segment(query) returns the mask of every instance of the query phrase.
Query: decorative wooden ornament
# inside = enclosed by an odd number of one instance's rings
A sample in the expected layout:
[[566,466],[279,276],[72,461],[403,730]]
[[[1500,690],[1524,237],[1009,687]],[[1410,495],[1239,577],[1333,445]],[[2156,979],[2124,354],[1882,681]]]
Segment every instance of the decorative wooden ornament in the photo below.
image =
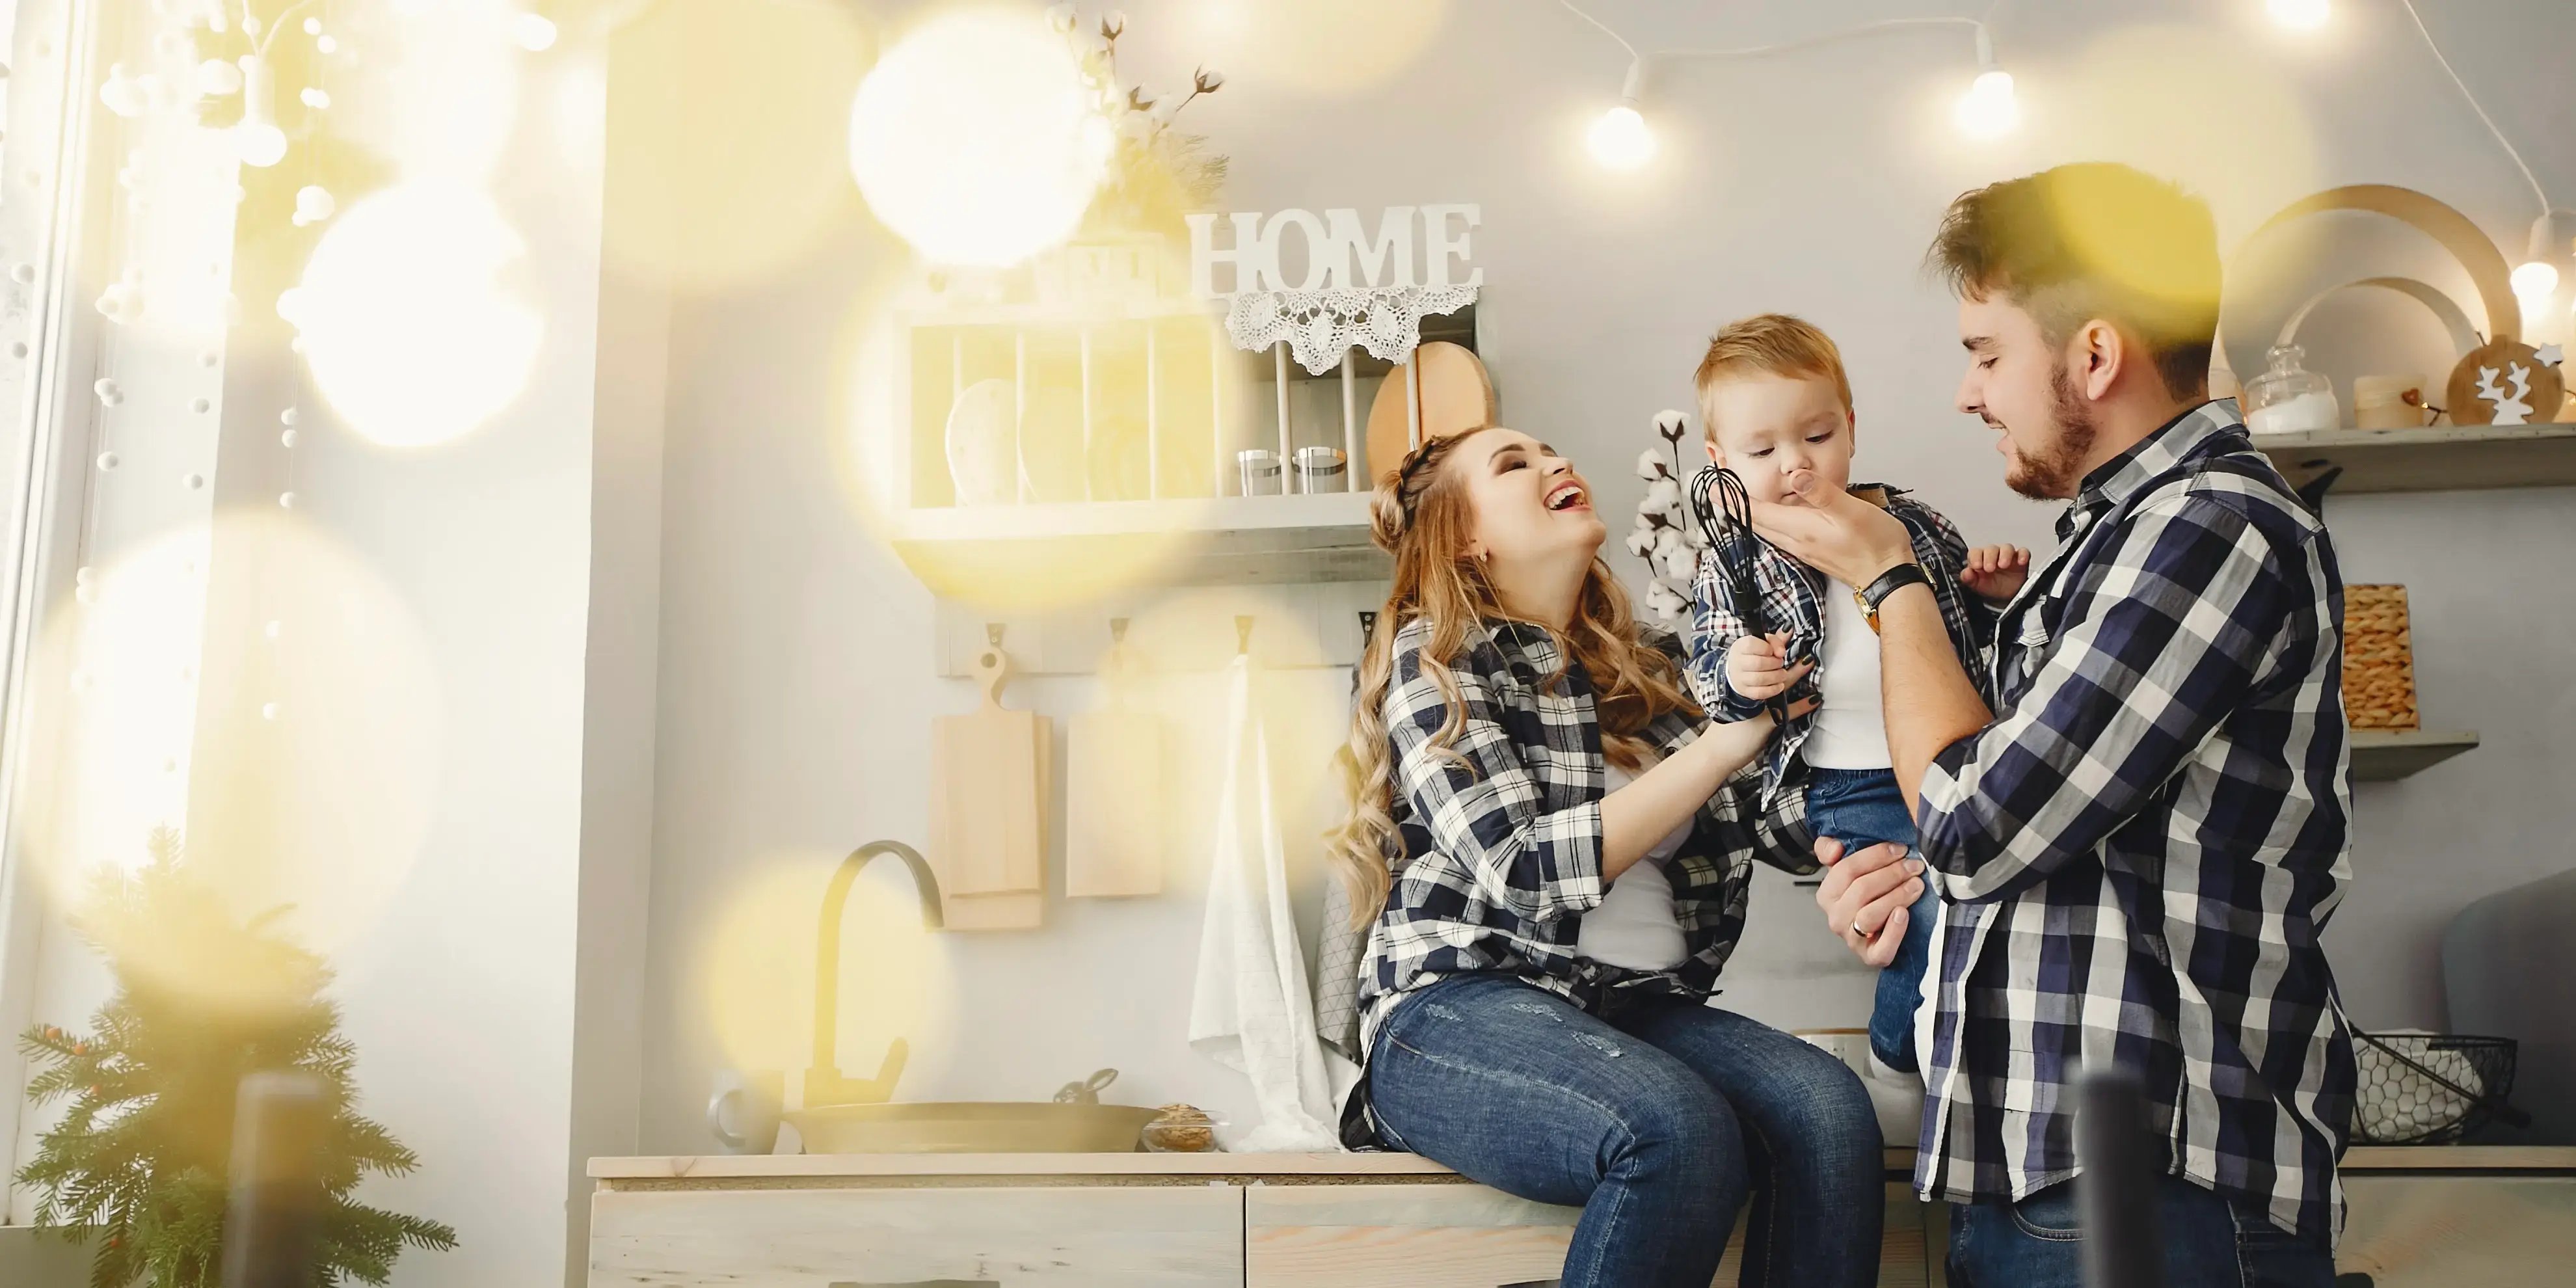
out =
[[2498,339],[2471,351],[2454,369],[2448,381],[2446,409],[2454,424],[2509,426],[2548,422],[2560,407],[2567,393],[2559,365],[2557,345],[2540,350],[2514,339]]
[[1489,374],[1475,352],[1452,342],[1435,341],[1418,346],[1409,362],[1396,365],[1384,379],[1373,402],[1367,421],[1368,488],[1396,471],[1411,447],[1417,426],[1421,442],[1496,423],[1498,404]]

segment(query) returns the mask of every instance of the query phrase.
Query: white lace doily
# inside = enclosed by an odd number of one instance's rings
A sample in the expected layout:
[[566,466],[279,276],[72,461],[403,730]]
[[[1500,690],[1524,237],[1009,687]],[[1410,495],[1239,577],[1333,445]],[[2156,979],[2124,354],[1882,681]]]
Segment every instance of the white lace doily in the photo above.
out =
[[1338,287],[1321,289],[1247,292],[1235,295],[1226,320],[1230,337],[1240,349],[1258,352],[1286,340],[1296,361],[1311,374],[1320,375],[1340,364],[1343,354],[1355,344],[1382,361],[1402,363],[1417,345],[1421,318],[1451,313],[1476,299],[1476,287],[1402,287]]

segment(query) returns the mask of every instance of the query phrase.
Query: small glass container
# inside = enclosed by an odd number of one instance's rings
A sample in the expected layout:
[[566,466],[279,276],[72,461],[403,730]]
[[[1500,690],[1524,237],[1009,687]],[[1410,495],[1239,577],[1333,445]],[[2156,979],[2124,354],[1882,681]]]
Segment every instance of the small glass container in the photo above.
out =
[[1162,1106],[1162,1114],[1142,1128],[1140,1139],[1147,1152],[1191,1153],[1219,1151],[1214,1129],[1217,1122],[1203,1111],[1185,1103]]
[[2341,413],[2328,378],[2303,368],[2304,351],[2296,345],[2286,345],[2270,349],[2268,370],[2246,383],[2240,400],[2245,422],[2252,435],[2261,436],[2336,429],[2341,426]]
[[1239,451],[1238,456],[1242,496],[1277,496],[1283,492],[1282,461],[1277,453],[1267,449],[1256,448]]
[[1347,486],[1345,457],[1339,449],[1320,445],[1313,445],[1297,449],[1294,460],[1297,489],[1302,495],[1345,491]]

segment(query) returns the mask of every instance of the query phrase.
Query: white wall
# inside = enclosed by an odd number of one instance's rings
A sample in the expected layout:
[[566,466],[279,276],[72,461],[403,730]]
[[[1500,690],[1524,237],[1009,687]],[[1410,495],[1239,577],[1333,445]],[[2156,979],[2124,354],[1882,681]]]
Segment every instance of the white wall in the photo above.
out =
[[[472,432],[430,446],[381,447],[333,414],[296,367],[268,401],[243,400],[227,423],[227,493],[273,514],[284,463],[275,446],[279,405],[298,404],[302,437],[293,451],[295,517],[348,559],[340,566],[285,548],[286,650],[281,730],[316,730],[266,803],[277,836],[346,835],[345,865],[371,874],[353,891],[318,873],[314,888],[347,899],[341,925],[304,927],[332,957],[366,1112],[420,1156],[416,1174],[366,1185],[363,1200],[451,1223],[460,1242],[452,1253],[405,1252],[395,1282],[414,1288],[550,1283],[566,1272],[571,1199],[588,1200],[579,1157],[630,1139],[632,1091],[618,1092],[636,1051],[634,1004],[594,971],[639,956],[642,775],[626,758],[651,752],[649,704],[632,695],[651,648],[599,648],[592,617],[612,627],[651,610],[651,516],[632,517],[618,490],[649,489],[655,402],[601,388],[600,354],[652,348],[650,311],[602,327],[602,100],[581,94],[583,65],[600,54],[571,35],[558,57],[521,62],[497,39],[465,54],[497,62],[442,65],[459,54],[416,30],[375,33],[368,76],[334,87],[336,127],[411,176],[459,171],[485,189],[526,247],[501,280],[544,319],[537,359],[518,397]],[[314,710],[336,691],[308,680],[298,701],[298,669],[334,660],[290,645],[333,630],[359,668],[348,691],[372,704]],[[424,115],[465,82],[498,117]],[[339,738],[350,773],[310,753],[325,735]],[[383,178],[370,175],[342,194],[342,215]],[[371,633],[346,620],[351,601],[368,612]],[[622,756],[587,757],[595,740],[615,744]],[[405,134],[430,119],[459,132]]]
[[[2002,489],[1987,432],[1949,409],[1959,369],[1950,301],[1917,270],[1941,206],[1963,188],[2067,160],[2109,156],[2177,175],[2211,198],[2230,243],[2288,200],[2334,183],[2397,182],[2451,202],[2518,253],[2532,200],[2392,6],[2345,4],[2324,36],[2278,37],[2253,3],[2058,3],[2004,8],[1998,50],[2019,77],[2030,126],[2002,147],[1969,146],[1948,128],[1945,105],[1974,71],[1966,35],[1941,29],[1884,34],[1769,60],[1678,70],[1650,87],[1662,156],[1637,176],[1605,176],[1581,152],[1581,130],[1617,91],[1625,56],[1553,4],[1452,3],[1428,50],[1393,75],[1345,93],[1304,94],[1262,59],[1190,24],[1229,9],[1134,0],[1122,64],[1168,83],[1201,58],[1233,79],[1183,119],[1233,159],[1232,210],[1481,201],[1487,355],[1507,422],[1545,435],[1590,470],[1608,515],[1625,515],[1641,486],[1626,474],[1657,409],[1689,405],[1688,374],[1708,331],[1725,319],[1766,308],[1800,311],[1836,334],[1853,369],[1866,474],[1916,487],[1979,540],[2045,544],[2050,512]],[[843,476],[852,319],[901,267],[899,249],[846,194],[836,220],[787,265],[683,298],[672,321],[645,1149],[698,1152],[707,1077],[722,1061],[795,1060],[802,1021],[727,1055],[709,984],[728,910],[767,881],[818,893],[830,858],[871,837],[923,838],[927,720],[970,703],[966,685],[931,679],[929,597],[866,531]],[[2482,729],[2487,748],[2399,787],[2361,787],[2353,894],[2328,935],[2352,1012],[2367,1026],[2441,1023],[2435,937],[2452,910],[2485,893],[2567,864],[2570,687],[2562,646],[2576,617],[2563,596],[2535,595],[2576,535],[2565,492],[2337,500],[2329,512],[2349,580],[2405,580],[2415,588],[2419,678],[2428,722]],[[1051,905],[1043,933],[921,940],[886,932],[927,967],[935,1023],[917,1023],[903,1098],[1033,1097],[1097,1064],[1126,1069],[1119,1099],[1240,1111],[1240,1081],[1187,1053],[1181,1039],[1199,909],[1181,892],[1143,903]],[[2449,51],[2563,202],[2576,198],[2576,163],[2563,139],[2576,94],[2554,55],[2576,41],[2576,9],[2546,0],[2427,8]],[[1729,996],[1755,1016],[1797,1027],[1859,1023],[1868,982],[1841,965],[1803,893],[1766,876]],[[1730,45],[1793,37],[1826,22],[1812,8],[1601,2],[1641,46]],[[873,1071],[891,1002],[846,1001],[842,1064]],[[1049,679],[1019,693],[1059,718],[1095,700],[1089,681]],[[1835,5],[1833,22],[1942,11],[1929,3]],[[1323,672],[1298,682],[1329,712],[1347,681]],[[1315,5],[1319,25],[1354,6]]]

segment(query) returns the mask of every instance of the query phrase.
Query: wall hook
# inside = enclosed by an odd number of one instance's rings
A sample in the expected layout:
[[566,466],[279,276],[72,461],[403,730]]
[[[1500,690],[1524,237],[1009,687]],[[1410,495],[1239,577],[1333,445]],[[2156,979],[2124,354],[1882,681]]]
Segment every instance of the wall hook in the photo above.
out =
[[1130,619],[1123,617],[1109,619],[1109,628],[1113,644],[1123,644],[1129,624]]
[[1250,641],[1256,618],[1249,615],[1239,615],[1234,619],[1238,637],[1238,655],[1249,655]]
[[985,630],[989,647],[998,650],[1001,646],[1004,633],[1004,625],[1000,623],[986,623]]

